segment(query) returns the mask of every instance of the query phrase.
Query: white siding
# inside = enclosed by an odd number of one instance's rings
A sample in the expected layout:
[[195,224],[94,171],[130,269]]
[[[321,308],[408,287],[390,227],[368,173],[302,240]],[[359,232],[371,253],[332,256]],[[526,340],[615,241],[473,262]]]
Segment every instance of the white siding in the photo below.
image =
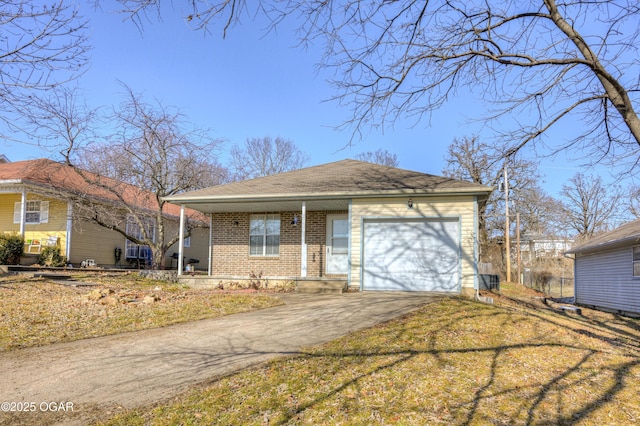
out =
[[594,254],[577,255],[575,262],[575,285],[576,303],[591,306],[627,312],[640,313],[640,277],[633,278],[632,253],[632,247]]

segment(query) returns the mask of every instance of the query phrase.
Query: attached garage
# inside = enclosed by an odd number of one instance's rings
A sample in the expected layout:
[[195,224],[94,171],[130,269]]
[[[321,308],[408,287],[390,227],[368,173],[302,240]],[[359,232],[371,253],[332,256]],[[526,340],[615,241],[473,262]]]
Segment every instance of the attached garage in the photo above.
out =
[[421,218],[409,219],[365,219],[363,226],[362,251],[363,255],[362,264],[363,290],[461,292],[460,231],[460,222],[459,218],[445,219],[425,219]]

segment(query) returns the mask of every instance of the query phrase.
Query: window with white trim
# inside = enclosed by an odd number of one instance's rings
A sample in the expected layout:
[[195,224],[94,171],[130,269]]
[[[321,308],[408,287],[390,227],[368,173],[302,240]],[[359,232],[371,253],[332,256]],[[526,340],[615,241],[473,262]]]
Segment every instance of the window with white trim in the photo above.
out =
[[640,277],[640,246],[634,246],[632,250],[633,252],[633,276],[636,277]]
[[[49,211],[49,201],[29,200],[26,203],[26,207],[25,224],[35,224],[48,223]],[[21,223],[21,202],[14,202],[14,216],[13,223]]]
[[[151,259],[151,248],[147,245],[139,245],[128,239],[125,241],[125,258],[132,259],[130,258],[147,259]],[[139,224],[132,219],[128,219],[126,226],[126,234],[138,239],[143,239],[143,233],[138,225]],[[145,225],[147,237],[150,237],[155,243],[155,224],[151,221],[147,221]]]
[[250,236],[249,247],[251,256],[279,256],[280,232],[280,214],[261,214],[259,215],[251,215],[250,220]]

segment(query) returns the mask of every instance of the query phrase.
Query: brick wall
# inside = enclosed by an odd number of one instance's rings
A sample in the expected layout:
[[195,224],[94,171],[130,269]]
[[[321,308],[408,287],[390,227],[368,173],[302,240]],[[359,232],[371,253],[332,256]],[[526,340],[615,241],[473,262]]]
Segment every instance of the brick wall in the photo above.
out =
[[[280,212],[280,251],[279,256],[249,256],[249,224],[251,213],[219,213],[213,215],[213,260],[212,275],[248,277],[252,274],[260,274],[264,277],[275,276],[300,276],[301,252],[300,248],[301,236],[301,222],[296,226],[291,225],[295,212]],[[322,212],[307,212],[306,219],[307,265],[307,276],[312,277],[320,277],[324,276],[325,261],[324,256],[326,244],[326,220],[327,214],[347,212]]]

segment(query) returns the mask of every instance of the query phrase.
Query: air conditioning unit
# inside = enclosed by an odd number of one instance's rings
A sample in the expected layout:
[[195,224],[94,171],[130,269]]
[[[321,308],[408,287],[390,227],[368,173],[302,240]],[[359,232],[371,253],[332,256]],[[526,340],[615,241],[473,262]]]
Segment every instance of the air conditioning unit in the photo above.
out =
[[479,290],[495,290],[500,291],[500,284],[499,275],[491,274],[479,274]]

